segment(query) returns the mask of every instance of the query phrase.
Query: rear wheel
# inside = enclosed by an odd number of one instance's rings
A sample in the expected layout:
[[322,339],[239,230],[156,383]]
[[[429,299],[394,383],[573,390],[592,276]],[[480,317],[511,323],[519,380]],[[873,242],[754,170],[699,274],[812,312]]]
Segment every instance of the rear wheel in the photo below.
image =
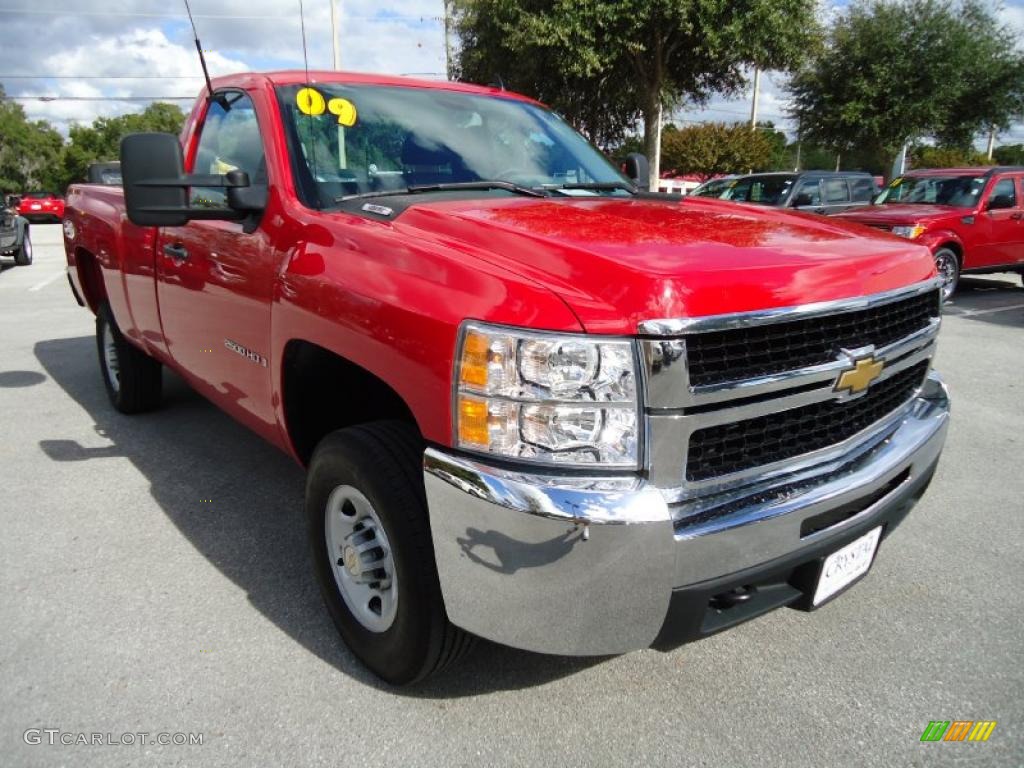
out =
[[153,410],[159,405],[162,394],[162,368],[159,362],[128,342],[117,327],[109,305],[104,304],[100,307],[96,320],[97,347],[101,371],[109,398],[114,407],[122,413],[131,414]]
[[27,266],[32,263],[33,257],[32,247],[29,233],[26,229],[21,247],[15,254],[15,264],[19,266]]
[[960,263],[959,258],[953,250],[946,246],[937,250],[934,255],[937,270],[942,283],[943,299],[949,299],[955,291],[960,277]]
[[316,577],[329,613],[346,644],[363,663],[384,680],[399,685],[418,681],[448,666],[468,650],[473,638],[450,623],[444,609],[429,530],[422,474],[422,441],[414,429],[405,423],[382,421],[335,431],[321,440],[310,462],[306,494],[306,513]]

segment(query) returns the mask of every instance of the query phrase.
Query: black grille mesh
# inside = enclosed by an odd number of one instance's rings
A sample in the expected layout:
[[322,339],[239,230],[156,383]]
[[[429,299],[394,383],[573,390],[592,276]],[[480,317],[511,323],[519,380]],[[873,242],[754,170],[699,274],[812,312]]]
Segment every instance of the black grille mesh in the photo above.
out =
[[841,348],[852,349],[873,345],[881,348],[927,326],[930,318],[939,314],[939,295],[937,291],[862,310],[787,322],[696,334],[687,337],[687,354],[691,386],[700,386],[749,379],[834,361]]
[[688,481],[699,481],[749,469],[794,457],[842,442],[884,417],[908,400],[922,383],[929,363],[924,361],[871,387],[864,396],[845,402],[830,400],[743,421],[709,427],[695,431],[690,438],[686,475]]

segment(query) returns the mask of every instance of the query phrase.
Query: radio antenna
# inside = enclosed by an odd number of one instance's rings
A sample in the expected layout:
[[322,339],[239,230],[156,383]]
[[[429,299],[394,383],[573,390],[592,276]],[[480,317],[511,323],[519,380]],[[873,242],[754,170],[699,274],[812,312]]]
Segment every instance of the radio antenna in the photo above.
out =
[[199,57],[208,91],[208,99],[213,99],[213,90],[203,50],[201,45],[196,27],[190,8],[188,0],[184,0],[185,6],[193,32],[195,44]]

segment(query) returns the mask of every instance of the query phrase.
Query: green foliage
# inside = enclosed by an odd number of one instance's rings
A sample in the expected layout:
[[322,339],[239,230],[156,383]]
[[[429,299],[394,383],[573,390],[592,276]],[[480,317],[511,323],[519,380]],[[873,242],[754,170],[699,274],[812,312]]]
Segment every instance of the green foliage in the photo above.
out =
[[0,194],[21,193],[35,189],[61,191],[55,173],[62,142],[60,135],[54,128],[44,121],[29,122],[22,107],[15,102],[3,100],[4,92],[0,85]]
[[752,130],[748,124],[705,123],[665,132],[663,137],[662,156],[663,165],[679,174],[696,174],[705,179],[719,174],[732,173],[744,173],[754,169],[762,170],[770,168],[776,145],[768,133],[762,130]]
[[791,168],[788,164],[788,141],[785,133],[776,129],[773,122],[767,121],[756,124],[758,129],[770,147],[770,153],[766,161],[762,164],[757,164],[751,167],[756,171],[787,170]]
[[789,89],[793,98],[792,116],[797,120],[802,137],[844,152],[858,147],[872,154],[876,165],[885,166],[907,140],[936,135],[966,147],[975,133],[992,125],[1005,125],[1020,109],[1024,80],[1024,57],[1015,47],[1011,31],[1000,25],[990,6],[979,0],[857,0],[840,16],[829,32],[824,46],[792,79]]
[[912,147],[909,151],[910,168],[943,168],[981,166],[990,164],[985,155],[972,149],[965,149],[961,147],[920,145]]
[[1017,144],[1013,145],[1006,145],[995,148],[993,155],[994,161],[1002,165],[1024,165],[1024,144]]
[[64,148],[56,174],[59,187],[62,191],[68,184],[85,180],[88,164],[101,161],[118,160],[121,137],[130,133],[152,131],[179,134],[185,119],[185,113],[175,105],[157,102],[151,104],[142,113],[132,113],[111,118],[101,117],[88,126],[74,125],[70,128],[68,145]]
[[705,103],[712,93],[736,93],[745,83],[745,68],[752,65],[774,69],[790,69],[813,47],[817,32],[814,0],[746,0],[730,3],[714,0],[457,0],[456,7],[461,43],[459,70],[463,78],[488,83],[499,73],[510,86],[550,104],[601,145],[620,138],[637,115],[643,114],[646,150],[652,161],[652,177],[656,176],[662,109],[676,105]]

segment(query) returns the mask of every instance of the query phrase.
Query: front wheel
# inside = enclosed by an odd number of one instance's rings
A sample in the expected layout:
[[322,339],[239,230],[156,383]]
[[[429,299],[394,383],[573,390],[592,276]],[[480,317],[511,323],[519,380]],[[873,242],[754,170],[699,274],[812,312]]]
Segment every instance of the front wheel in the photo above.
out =
[[934,255],[937,270],[942,283],[943,300],[948,300],[956,290],[960,275],[960,264],[958,256],[952,249],[944,247],[936,251]]
[[381,421],[340,430],[327,435],[316,448],[310,463],[306,492],[306,513],[315,574],[330,616],[347,645],[362,662],[385,681],[398,685],[415,682],[441,670],[469,650],[473,638],[450,623],[444,609],[430,536],[422,474],[422,441],[414,429],[405,423]]
[[102,304],[96,318],[96,334],[99,362],[108,396],[113,406],[119,411],[126,414],[139,413],[155,409],[160,404],[162,393],[162,368],[159,362],[127,341],[118,328],[108,304]]
[[21,247],[15,254],[15,264],[18,266],[27,266],[31,264],[33,260],[33,255],[31,241],[28,231],[26,229]]

